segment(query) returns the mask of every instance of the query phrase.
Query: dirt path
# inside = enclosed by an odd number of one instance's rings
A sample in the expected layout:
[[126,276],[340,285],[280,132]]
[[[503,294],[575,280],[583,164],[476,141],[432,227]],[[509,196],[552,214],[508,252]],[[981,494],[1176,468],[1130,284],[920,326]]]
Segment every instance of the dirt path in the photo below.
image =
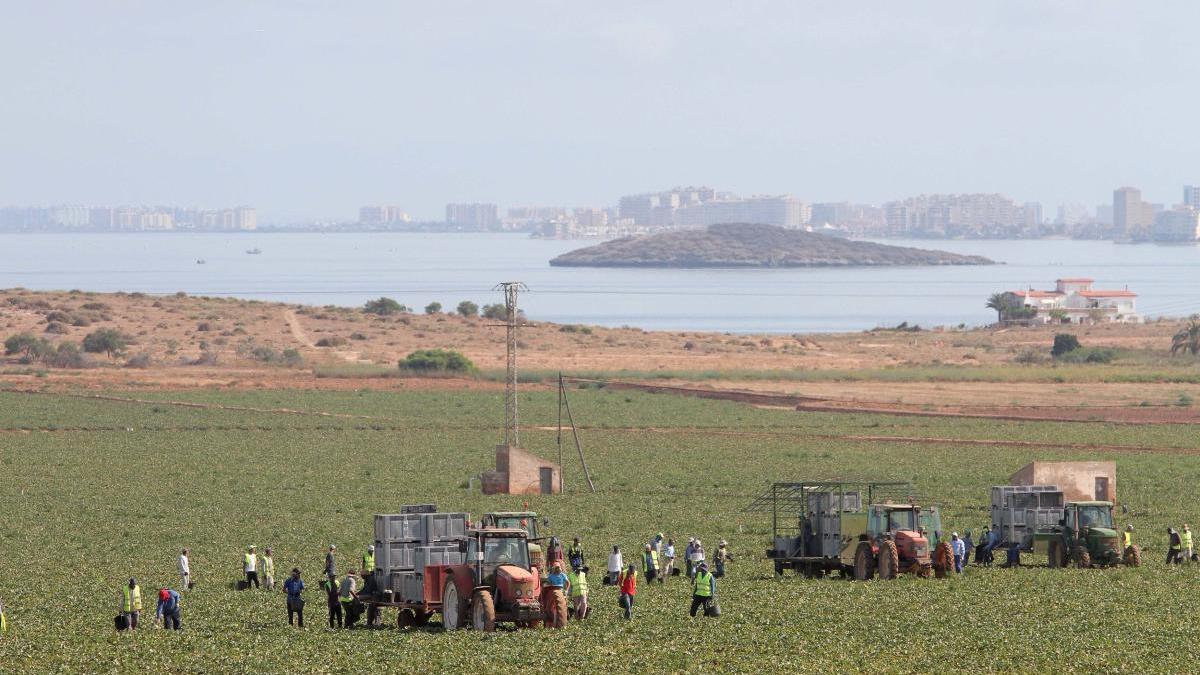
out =
[[[292,309],[284,309],[283,314],[294,339],[309,349],[325,351],[325,348],[319,347],[311,340],[301,324],[297,315]],[[349,362],[359,362],[364,361],[360,352],[351,350],[326,350],[330,354]]]

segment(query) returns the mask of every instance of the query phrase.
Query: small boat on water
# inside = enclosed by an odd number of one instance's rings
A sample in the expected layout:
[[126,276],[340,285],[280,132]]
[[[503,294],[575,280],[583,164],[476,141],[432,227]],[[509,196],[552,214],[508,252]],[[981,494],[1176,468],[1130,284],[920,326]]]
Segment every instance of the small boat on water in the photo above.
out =
[[256,247],[246,251],[247,254],[252,255],[258,255],[262,253],[262,250]]

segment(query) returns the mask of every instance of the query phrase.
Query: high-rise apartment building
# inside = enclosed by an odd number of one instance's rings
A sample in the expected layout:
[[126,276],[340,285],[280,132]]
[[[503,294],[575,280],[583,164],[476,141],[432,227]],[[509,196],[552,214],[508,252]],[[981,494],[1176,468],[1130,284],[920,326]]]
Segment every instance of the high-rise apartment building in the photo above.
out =
[[1089,220],[1092,214],[1086,205],[1074,203],[1076,204],[1062,204],[1058,206],[1055,222],[1057,224],[1069,227],[1079,225]]
[[674,225],[681,227],[701,227],[722,223],[749,223],[775,225],[783,227],[798,228],[809,221],[810,211],[805,203],[790,195],[763,195],[740,199],[716,199],[677,209],[674,214]]
[[385,224],[404,223],[411,222],[411,217],[402,209],[398,206],[394,205],[376,205],[374,206],[366,206],[360,207],[359,214],[359,223],[366,224]]
[[1126,186],[1114,190],[1112,206],[1113,212],[1113,225],[1117,233],[1129,237],[1141,237],[1147,235],[1154,220],[1154,206],[1143,201],[1140,190],[1136,188]]
[[1183,205],[1200,210],[1200,186],[1186,185],[1183,188]]
[[672,226],[675,222],[675,210],[682,208],[687,208],[717,199],[715,189],[707,187],[677,187],[667,191],[624,196],[620,198],[618,208],[620,220],[631,220],[633,224],[644,226]]
[[493,203],[455,203],[446,205],[446,223],[472,229],[495,229],[499,227],[498,206]]
[[1026,228],[1035,220],[1041,222],[1041,205],[1036,203],[1020,205],[1002,194],[981,194],[921,195],[900,201],[885,203],[884,210],[889,234],[922,234],[984,236],[1000,235]]

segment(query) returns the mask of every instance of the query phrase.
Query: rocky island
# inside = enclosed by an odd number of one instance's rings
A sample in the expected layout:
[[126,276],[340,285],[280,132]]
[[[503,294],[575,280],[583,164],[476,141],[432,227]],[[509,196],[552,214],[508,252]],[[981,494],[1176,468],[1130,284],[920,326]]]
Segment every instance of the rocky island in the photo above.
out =
[[732,223],[711,225],[704,229],[671,231],[658,234],[626,237],[569,252],[550,260],[552,266],[720,268],[741,267],[806,267],[928,265],[983,265],[996,263],[985,257],[851,240],[810,232],[760,224]]

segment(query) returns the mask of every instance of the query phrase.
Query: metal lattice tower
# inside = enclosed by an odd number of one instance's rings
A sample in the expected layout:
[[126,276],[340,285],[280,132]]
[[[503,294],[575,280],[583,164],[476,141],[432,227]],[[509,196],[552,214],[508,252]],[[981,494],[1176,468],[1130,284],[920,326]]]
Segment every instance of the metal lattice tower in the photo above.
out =
[[529,290],[523,282],[503,282],[495,288],[504,294],[506,311],[507,370],[505,396],[505,446],[519,447],[518,428],[517,379],[517,356],[518,296],[519,292]]

